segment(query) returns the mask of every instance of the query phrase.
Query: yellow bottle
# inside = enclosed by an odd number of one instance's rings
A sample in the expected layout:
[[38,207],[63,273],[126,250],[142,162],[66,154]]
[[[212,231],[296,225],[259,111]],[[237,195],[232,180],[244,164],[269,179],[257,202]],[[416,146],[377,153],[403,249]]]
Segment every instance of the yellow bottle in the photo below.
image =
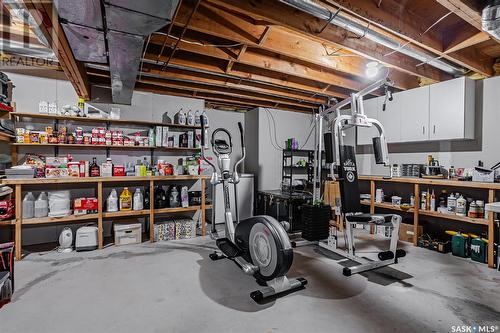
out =
[[129,192],[128,187],[125,187],[120,195],[119,202],[120,211],[124,210],[122,211],[132,210],[132,195],[130,191]]

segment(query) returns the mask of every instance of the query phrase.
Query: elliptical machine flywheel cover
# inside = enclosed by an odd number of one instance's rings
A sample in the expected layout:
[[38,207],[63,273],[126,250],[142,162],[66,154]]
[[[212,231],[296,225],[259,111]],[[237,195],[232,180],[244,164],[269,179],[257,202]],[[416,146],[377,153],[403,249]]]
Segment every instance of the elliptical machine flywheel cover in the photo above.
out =
[[287,234],[282,225],[272,217],[266,216],[257,216],[241,221],[237,226],[235,232],[236,240],[238,247],[242,248],[247,255],[245,259],[250,261],[260,269],[253,275],[258,280],[265,281],[269,281],[277,277],[285,275],[291,267],[293,260],[293,250]]

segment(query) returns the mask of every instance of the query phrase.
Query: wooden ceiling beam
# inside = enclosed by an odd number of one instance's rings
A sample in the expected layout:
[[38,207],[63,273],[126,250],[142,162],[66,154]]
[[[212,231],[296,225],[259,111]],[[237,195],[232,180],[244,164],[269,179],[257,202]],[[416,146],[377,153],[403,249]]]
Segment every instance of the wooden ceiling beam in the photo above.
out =
[[[345,88],[341,91],[337,91],[343,95],[338,97],[345,97],[345,89],[357,91],[362,89],[367,83],[356,80],[347,75],[343,76],[335,73],[334,71],[322,68],[313,64],[308,65],[302,62],[295,62],[291,59],[287,57],[271,54],[265,51],[261,51],[257,48],[245,48],[246,52],[241,52],[236,59],[229,55],[220,48],[190,44],[191,43],[180,42],[177,47],[178,49],[195,54],[231,61],[231,69],[234,69],[234,63],[238,63],[287,75],[291,75],[310,80],[319,82],[326,85],[330,85]],[[153,46],[164,42],[151,37],[149,52],[152,55],[156,53]],[[172,38],[171,41],[166,43],[168,45],[174,41]],[[224,71],[227,73],[227,66]]]
[[59,22],[57,13],[51,1],[22,0],[40,28],[58,59],[61,66],[65,74],[72,84],[78,96],[86,100],[90,100],[90,86],[86,71],[82,63],[75,59],[66,37]]
[[484,32],[478,32],[474,34],[466,37],[464,37],[460,34],[455,34],[457,35],[452,36],[451,40],[447,43],[446,48],[444,51],[445,54],[451,53],[473,46],[489,40],[490,36]]
[[[403,6],[397,2],[390,0],[381,1],[380,6],[372,0],[323,0],[337,8],[339,7],[354,19],[359,18],[372,24],[374,29],[381,33],[392,38],[399,37],[404,39],[403,43],[406,41],[412,42],[407,47],[417,46],[433,53],[447,60],[455,63],[470,70],[489,76],[493,74],[492,61],[485,63],[472,56],[470,53],[459,52],[460,49],[446,52],[447,47],[446,42],[447,38],[442,38],[441,34],[435,29],[428,29],[438,21],[430,22],[424,17],[420,17],[409,11]],[[472,34],[478,33],[478,31],[471,31],[465,27],[455,27],[460,32],[449,31],[446,35],[456,35],[457,39],[463,38],[463,40],[453,42],[456,44],[463,42]],[[444,18],[442,24],[446,24],[446,18]],[[461,37],[461,31],[466,35]],[[383,28],[378,31],[376,27]]]
[[449,10],[480,31],[482,30],[481,13],[481,0],[435,0],[440,4]]
[[304,34],[314,39],[327,43],[332,43],[361,56],[381,62],[385,65],[415,76],[427,78],[436,81],[442,81],[452,78],[452,76],[426,64],[420,65],[420,61],[397,53],[390,49],[365,38],[353,36],[342,29],[329,24],[325,26],[326,22],[301,11],[297,10],[292,7],[277,1],[266,1],[224,0],[206,0],[210,3],[243,13],[252,17],[259,18],[267,21],[271,24],[281,25],[299,33]]
[[[337,54],[331,55],[329,54],[340,47],[326,41],[320,41],[274,26],[256,25],[231,12],[225,11],[204,2],[190,21],[189,29],[205,34],[223,38],[232,42],[245,44],[317,65],[328,69],[355,76],[365,80],[366,59],[356,54],[343,50]],[[392,71],[391,78],[397,87],[404,90],[418,86],[418,80],[407,73]],[[189,8],[180,8],[178,18],[175,24],[182,26],[187,20],[189,16]],[[246,31],[244,35],[235,29],[235,25]]]
[[[233,79],[225,79],[227,84],[237,86],[246,82],[250,85],[255,85],[258,87],[264,87],[268,84],[272,85],[275,90],[280,88],[283,92],[288,90],[292,97],[295,93],[302,98],[307,98],[312,99],[317,98],[322,100],[322,104],[328,101],[322,96],[327,95],[330,97],[337,97],[344,98],[333,92],[323,92],[321,88],[325,87],[319,83],[316,85],[301,82],[292,77],[282,74],[273,77],[262,73],[253,73],[239,65],[232,70],[230,75]],[[181,66],[185,68],[189,68],[195,71],[200,70],[208,72],[214,75],[221,74],[225,74],[225,70],[222,69],[220,65],[212,62],[208,63],[193,59],[176,57],[171,60],[171,64]],[[156,60],[157,56],[156,54],[145,53],[145,59],[152,60]],[[169,75],[177,69],[168,66],[164,73]],[[148,70],[148,66],[144,65],[142,70]],[[199,77],[203,77],[199,74],[195,75]]]

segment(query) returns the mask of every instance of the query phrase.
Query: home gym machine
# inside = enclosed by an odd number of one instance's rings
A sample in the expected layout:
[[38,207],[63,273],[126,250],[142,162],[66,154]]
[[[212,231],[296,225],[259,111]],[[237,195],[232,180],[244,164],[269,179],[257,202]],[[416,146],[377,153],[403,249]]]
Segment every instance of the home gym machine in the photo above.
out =
[[[392,101],[392,83],[387,77],[374,83],[357,93],[353,93],[350,97],[330,107],[321,110],[316,116],[316,155],[321,157],[323,137],[327,162],[331,167],[330,174],[334,176],[334,168],[338,168],[341,202],[341,211],[345,221],[346,244],[347,251],[337,248],[336,238],[331,239],[327,242],[319,242],[321,247],[359,263],[359,265],[344,268],[343,272],[346,276],[397,263],[399,258],[405,256],[405,251],[397,249],[399,234],[399,229],[402,219],[400,215],[392,214],[361,214],[360,196],[354,146],[344,144],[344,131],[349,128],[366,128],[374,126],[378,129],[379,136],[372,139],[376,163],[389,166],[389,160],[387,144],[382,124],[376,119],[369,118],[365,115],[363,105],[363,97],[379,89],[384,88],[386,95],[383,110],[387,101]],[[369,261],[356,255],[354,236],[354,227],[358,224],[368,224],[391,227],[390,246],[389,250],[378,253],[379,261]],[[315,201],[321,198],[321,165],[316,163],[315,168],[314,188],[313,195]],[[341,114],[341,109],[350,105],[350,114]],[[323,133],[323,121],[327,121],[329,132]],[[329,121],[330,115],[335,117]]]
[[[302,289],[308,282],[302,278],[288,279],[285,275],[291,267],[293,260],[293,250],[289,239],[283,225],[270,216],[256,216],[240,221],[237,209],[237,201],[235,196],[236,219],[236,225],[234,224],[231,211],[230,184],[234,185],[234,192],[236,197],[236,187],[239,181],[238,167],[244,160],[246,151],[242,124],[238,123],[241,138],[242,156],[234,165],[231,173],[230,166],[233,147],[231,134],[224,128],[215,129],[212,134],[211,142],[212,150],[217,159],[218,173],[215,165],[205,158],[204,150],[205,144],[205,133],[204,118],[201,116],[201,152],[202,158],[209,164],[213,171],[211,177],[212,195],[215,199],[216,186],[222,184],[225,212],[225,234],[223,238],[218,237],[214,219],[211,225],[211,236],[216,239],[216,245],[222,253],[215,252],[209,255],[212,260],[229,259],[236,263],[245,274],[253,275],[259,285],[267,287],[251,292],[250,297],[258,303],[269,297]],[[214,199],[214,209],[216,204]]]

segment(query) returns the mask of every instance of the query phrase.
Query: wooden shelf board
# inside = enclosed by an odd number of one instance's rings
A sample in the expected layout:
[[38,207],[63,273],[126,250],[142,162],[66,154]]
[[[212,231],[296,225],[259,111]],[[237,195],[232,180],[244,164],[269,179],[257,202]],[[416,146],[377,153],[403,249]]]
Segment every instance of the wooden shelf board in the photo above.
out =
[[[419,214],[422,215],[433,217],[446,219],[463,222],[474,224],[488,225],[488,220],[484,219],[472,218],[466,217],[450,214],[444,214],[436,211],[422,210],[419,209]],[[412,213],[414,212],[414,209],[404,210],[397,206],[394,206],[390,203],[375,203],[375,207],[394,210],[396,211],[400,211]],[[370,202],[367,200],[361,200],[362,205],[370,206]]]
[[140,211],[132,210],[127,211],[107,212],[103,212],[103,218],[123,217],[124,216],[142,216],[151,214],[149,209],[146,210],[138,210]]
[[423,215],[428,216],[447,219],[452,220],[464,222],[474,224],[488,225],[488,220],[484,219],[474,218],[472,218],[461,216],[450,214],[446,214],[438,212],[425,210],[419,210],[419,214]]
[[49,223],[59,223],[66,222],[64,223],[72,222],[83,221],[87,220],[98,219],[98,214],[87,214],[85,215],[71,215],[58,218],[56,217],[47,217],[37,218],[23,219],[22,222],[23,225],[48,224]]
[[0,221],[0,226],[6,226],[13,225],[15,224],[15,220],[2,220],[4,221]]
[[88,177],[80,178],[76,177],[54,178],[36,178],[14,179],[4,179],[0,182],[5,185],[11,185],[26,184],[30,185],[43,184],[84,183],[113,182],[138,182],[154,180],[155,181],[169,181],[190,180],[209,179],[209,176],[202,176],[180,175],[176,176],[172,175],[173,176],[152,176],[138,177],[134,176],[126,177]]
[[159,122],[141,121],[127,120],[113,119],[95,118],[81,117],[65,116],[57,115],[41,114],[37,114],[18,112],[14,112],[10,115],[26,118],[46,119],[53,120],[58,120],[79,122],[100,123],[105,123],[135,126],[145,126],[149,127],[154,126],[163,126],[175,128],[190,129],[201,129],[201,126],[196,126],[173,124],[163,123]]
[[135,146],[113,145],[103,145],[81,144],[54,144],[46,143],[48,144],[32,143],[13,143],[14,146],[18,146],[37,147],[51,147],[70,148],[93,149],[112,149],[135,150],[150,150],[175,151],[192,152],[201,150],[201,148],[172,147],[140,146]]
[[184,207],[171,208],[167,208],[155,209],[154,211],[156,214],[165,213],[187,212],[189,212],[196,211],[201,209],[201,206],[189,206],[191,207],[182,208]]
[[205,209],[213,209],[213,205],[212,204],[208,205],[209,204],[205,205]]
[[12,135],[2,132],[0,132],[0,141],[10,142],[14,140],[15,137]]
[[357,178],[360,180],[386,182],[427,185],[436,186],[463,187],[473,188],[486,189],[500,190],[500,183],[489,183],[466,181],[462,181],[443,179],[434,179],[412,178],[385,178],[381,176],[368,176],[364,175]]

